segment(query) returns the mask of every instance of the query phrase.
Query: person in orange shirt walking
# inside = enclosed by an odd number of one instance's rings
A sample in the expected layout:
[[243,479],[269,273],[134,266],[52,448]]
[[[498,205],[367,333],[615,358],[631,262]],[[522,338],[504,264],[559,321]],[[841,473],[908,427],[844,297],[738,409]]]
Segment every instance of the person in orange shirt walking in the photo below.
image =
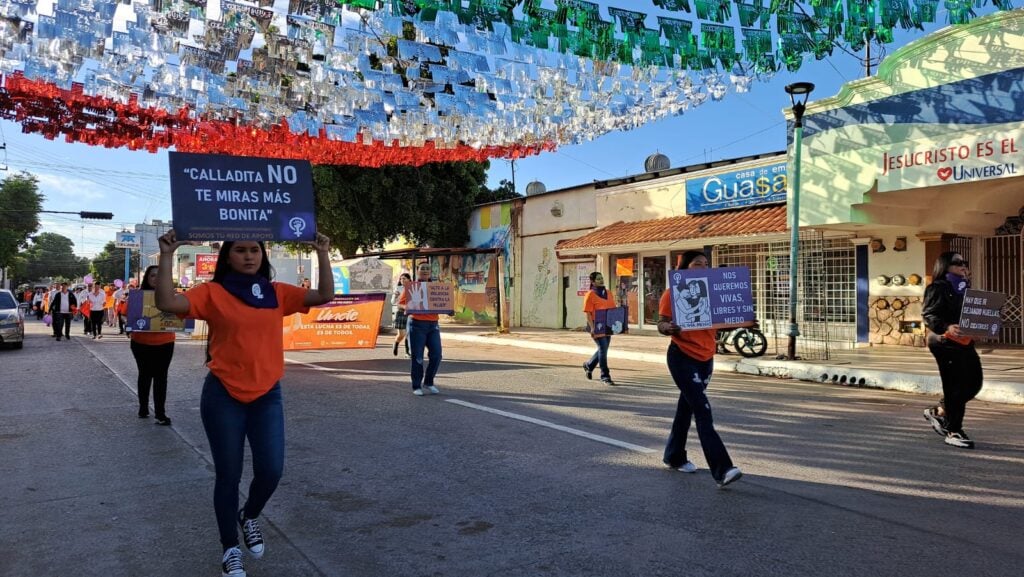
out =
[[[171,426],[171,421],[166,414],[166,402],[169,366],[173,356],[176,337],[175,332],[131,331],[129,337],[131,341],[130,348],[137,365],[138,374],[137,387],[139,405],[138,418],[145,418],[149,417],[149,395],[152,388],[156,425]],[[147,268],[143,277],[142,290],[154,290],[157,283],[158,267],[154,265]]]
[[[440,393],[434,382],[442,360],[442,343],[437,314],[409,314],[408,319],[408,337],[411,359],[411,380],[413,395],[424,396],[424,387],[432,394]],[[399,306],[404,310],[411,305],[410,301],[415,300],[419,306],[426,306],[425,297],[426,283],[431,281],[431,266],[429,262],[422,262],[417,267],[417,284],[407,283],[399,300]],[[429,359],[424,370],[424,357],[425,351],[429,354]],[[421,292],[414,296],[411,291],[415,289]]]
[[[156,290],[156,305],[159,310],[206,321],[209,329],[206,377],[199,407],[215,468],[214,505],[222,547],[221,570],[224,577],[245,575],[237,532],[241,528],[244,545],[254,559],[262,557],[266,548],[257,518],[279,484],[284,464],[284,418],[280,380],[284,373],[283,318],[333,300],[334,284],[330,266],[330,239],[319,233],[311,244],[318,252],[319,282],[316,291],[271,281],[272,271],[264,243],[251,241],[229,241],[222,244],[212,282],[202,284],[182,294],[175,294],[171,275],[174,251],[186,242],[178,241],[173,229],[159,238],[160,256]],[[244,507],[238,507],[246,438],[252,454],[253,478]]]
[[[710,404],[705,392],[712,376],[714,355],[716,350],[716,329],[712,328],[683,331],[673,320],[672,288],[668,287],[660,298],[658,331],[672,339],[667,352],[667,364],[673,380],[681,392],[671,430],[662,461],[669,467],[687,473],[696,473],[697,467],[687,458],[686,442],[692,419],[696,421],[698,435],[707,462],[716,483],[721,488],[739,479],[742,475],[741,469],[735,467],[721,438],[715,429]],[[706,254],[699,251],[687,251],[683,256],[680,269],[707,269],[709,264]]]
[[600,366],[600,380],[607,385],[616,385],[610,376],[607,358],[611,337],[610,329],[606,326],[602,328],[597,328],[596,317],[596,311],[615,308],[614,298],[605,287],[603,275],[595,271],[590,274],[591,289],[584,298],[583,312],[586,314],[588,329],[597,347],[597,349],[590,359],[582,365],[587,379],[592,379],[592,373],[596,367]]

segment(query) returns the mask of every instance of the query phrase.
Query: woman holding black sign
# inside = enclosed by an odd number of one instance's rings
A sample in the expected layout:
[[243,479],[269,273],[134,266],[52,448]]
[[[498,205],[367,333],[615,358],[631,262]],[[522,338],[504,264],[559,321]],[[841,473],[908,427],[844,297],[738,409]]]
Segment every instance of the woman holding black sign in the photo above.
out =
[[939,255],[934,265],[932,282],[925,291],[922,315],[930,332],[927,339],[928,346],[937,363],[943,388],[943,395],[937,406],[925,410],[924,415],[937,433],[945,437],[945,444],[961,448],[974,448],[974,443],[962,429],[966,406],[981,390],[983,378],[982,367],[972,339],[962,334],[959,325],[965,292],[970,286],[970,272],[967,261],[957,252],[946,252]]
[[[667,362],[670,373],[676,385],[681,391],[671,431],[664,454],[663,461],[668,467],[687,473],[695,473],[698,467],[688,460],[685,446],[692,419],[696,421],[698,435],[705,457],[714,479],[721,488],[741,478],[743,472],[734,466],[723,442],[715,429],[710,404],[705,393],[713,371],[713,360],[716,349],[716,329],[712,328],[682,331],[673,319],[672,286],[663,293],[660,301],[658,330],[662,334],[671,337],[672,341],[667,350]],[[706,269],[709,263],[706,255],[699,251],[687,251],[682,258],[680,269]]]
[[600,367],[600,380],[607,385],[614,386],[615,384],[610,375],[607,358],[611,337],[611,330],[605,322],[598,327],[597,312],[615,308],[614,298],[605,287],[603,275],[595,271],[590,274],[591,289],[584,298],[583,312],[586,314],[588,329],[597,349],[589,361],[582,365],[587,379],[592,379],[592,373],[596,367]]
[[[279,483],[284,465],[284,418],[280,380],[284,374],[283,317],[332,301],[334,294],[333,276],[330,271],[330,239],[319,233],[311,244],[317,251],[320,276],[317,291],[271,281],[272,271],[264,242],[245,241],[223,242],[212,280],[180,294],[175,293],[171,277],[174,250],[183,244],[172,230],[159,238],[160,256],[156,290],[156,306],[162,311],[207,321],[209,332],[207,360],[208,369],[199,406],[215,469],[214,506],[223,550],[222,569],[223,576],[245,576],[237,530],[241,528],[245,546],[254,558],[263,557],[265,546],[257,518]],[[246,438],[252,452],[253,478],[245,505],[239,510],[239,485],[242,474]]]

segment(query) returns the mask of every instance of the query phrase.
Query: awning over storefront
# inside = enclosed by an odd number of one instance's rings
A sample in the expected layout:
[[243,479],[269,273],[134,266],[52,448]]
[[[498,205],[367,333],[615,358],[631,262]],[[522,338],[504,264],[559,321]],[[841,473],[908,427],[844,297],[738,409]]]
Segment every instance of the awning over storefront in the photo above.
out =
[[782,204],[747,209],[631,222],[617,222],[577,238],[559,241],[555,247],[559,257],[610,251],[622,247],[627,247],[631,250],[642,250],[646,248],[664,248],[666,244],[695,239],[734,239],[738,237],[753,235],[779,233],[787,231],[786,206]]

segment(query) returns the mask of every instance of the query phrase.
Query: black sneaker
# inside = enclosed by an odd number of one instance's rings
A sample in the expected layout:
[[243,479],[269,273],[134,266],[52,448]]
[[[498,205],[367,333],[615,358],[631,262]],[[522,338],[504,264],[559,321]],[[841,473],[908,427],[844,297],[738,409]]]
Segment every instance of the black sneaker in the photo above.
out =
[[949,432],[947,429],[947,422],[944,416],[938,414],[936,406],[925,410],[924,413],[924,418],[929,422],[936,433],[942,436],[946,436]]
[[165,416],[161,417],[156,417],[155,422],[156,425],[169,426],[173,423],[171,421],[168,417]]
[[589,367],[587,363],[583,363],[583,369],[585,373],[585,375],[588,380],[592,380],[592,377],[593,369]]
[[616,384],[610,377],[606,377],[601,379],[601,382],[605,384],[606,385],[612,386],[616,386]]
[[960,448],[973,449],[974,447],[974,442],[962,431],[956,432],[950,431],[945,438],[945,444]]
[[237,546],[227,549],[224,553],[222,559],[222,577],[247,577],[243,566],[241,550]]
[[254,559],[258,559],[262,557],[264,553],[264,540],[258,522],[254,519],[246,519],[244,516],[244,507],[238,512],[238,521],[242,531],[244,545]]

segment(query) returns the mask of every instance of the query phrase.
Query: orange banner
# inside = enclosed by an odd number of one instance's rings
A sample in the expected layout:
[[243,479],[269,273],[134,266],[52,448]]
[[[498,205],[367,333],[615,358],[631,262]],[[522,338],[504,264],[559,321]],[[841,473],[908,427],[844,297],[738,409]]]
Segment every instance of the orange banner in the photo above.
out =
[[633,276],[634,259],[630,258],[628,259],[620,258],[616,260],[616,276],[621,277],[626,277]]
[[285,350],[343,349],[348,348],[375,348],[385,297],[384,293],[371,294],[337,295],[331,303],[312,308],[308,314],[297,314],[284,318],[283,337]]

